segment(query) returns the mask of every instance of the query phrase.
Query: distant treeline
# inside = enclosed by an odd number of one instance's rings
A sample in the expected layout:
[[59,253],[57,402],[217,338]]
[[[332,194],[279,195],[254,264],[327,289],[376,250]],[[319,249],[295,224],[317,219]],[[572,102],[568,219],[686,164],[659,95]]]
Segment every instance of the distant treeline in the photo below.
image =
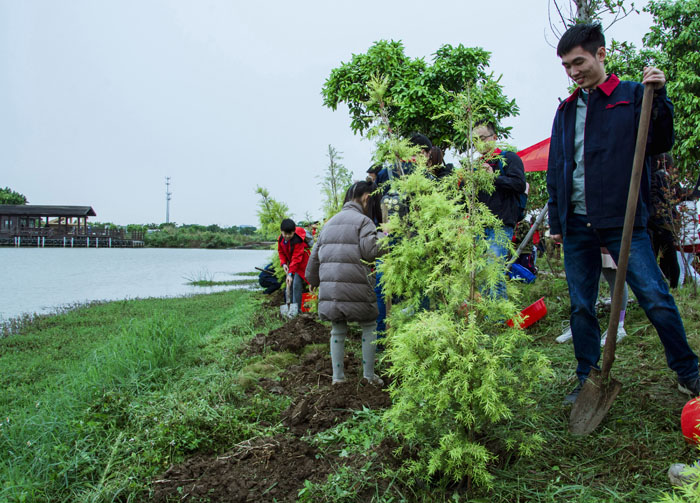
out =
[[[248,246],[261,241],[265,241],[265,237],[261,235],[256,227],[250,226],[241,226],[221,227],[215,224],[207,226],[194,224],[185,224],[179,225],[171,223],[169,224],[148,224],[144,225],[130,224],[125,227],[127,233],[137,232],[143,234],[145,246],[163,248],[194,248],[223,249],[244,246]],[[91,228],[118,228],[123,227],[108,223],[91,223]]]

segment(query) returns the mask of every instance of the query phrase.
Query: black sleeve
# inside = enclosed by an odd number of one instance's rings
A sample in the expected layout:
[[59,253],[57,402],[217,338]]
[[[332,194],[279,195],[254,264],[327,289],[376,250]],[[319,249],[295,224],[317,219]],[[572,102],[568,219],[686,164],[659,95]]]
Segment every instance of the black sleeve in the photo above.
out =
[[524,193],[526,188],[526,183],[524,171],[524,166],[522,161],[517,154],[510,152],[502,152],[504,168],[502,173],[495,179],[494,184],[497,189],[503,189],[512,191],[518,194]]
[[[666,88],[665,86],[654,93],[649,134],[647,145],[647,155],[655,155],[670,151],[674,143],[673,111],[673,106],[666,94]],[[641,113],[641,99],[640,97],[639,108]]]

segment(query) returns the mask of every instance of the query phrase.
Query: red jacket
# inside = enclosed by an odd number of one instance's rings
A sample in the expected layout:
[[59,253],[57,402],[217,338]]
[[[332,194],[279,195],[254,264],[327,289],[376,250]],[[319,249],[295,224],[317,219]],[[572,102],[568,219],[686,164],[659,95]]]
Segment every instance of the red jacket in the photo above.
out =
[[298,274],[306,281],[305,276],[305,272],[308,260],[310,255],[310,251],[305,241],[306,231],[301,227],[296,227],[295,233],[289,241],[285,243],[283,236],[281,234],[278,239],[278,251],[280,262],[283,267],[286,263],[289,267],[289,272]]

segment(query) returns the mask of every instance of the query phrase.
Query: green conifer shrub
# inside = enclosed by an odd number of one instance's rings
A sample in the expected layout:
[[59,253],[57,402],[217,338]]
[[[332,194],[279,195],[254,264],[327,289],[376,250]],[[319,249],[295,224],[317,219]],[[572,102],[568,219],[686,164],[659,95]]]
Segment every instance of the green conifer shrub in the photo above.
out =
[[[402,299],[391,308],[384,360],[390,364],[392,406],[385,415],[389,432],[400,439],[411,454],[405,461],[402,470],[410,479],[430,482],[467,480],[470,484],[489,487],[493,479],[488,469],[500,452],[518,456],[532,456],[543,443],[543,438],[536,430],[538,412],[532,391],[551,375],[548,359],[530,344],[532,340],[529,332],[508,326],[505,320],[518,320],[518,290],[513,283],[508,287],[509,301],[487,293],[505,276],[506,262],[490,257],[484,229],[499,227],[499,220],[476,198],[479,190],[493,190],[494,175],[481,168],[481,161],[472,162],[474,151],[473,142],[456,173],[438,181],[431,177],[421,154],[404,141],[392,137],[380,112],[372,134],[382,142],[376,153],[385,161],[414,158],[416,167],[412,173],[394,180],[392,186],[401,196],[408,213],[402,216],[393,215],[386,226],[391,244],[380,267],[385,295]],[[473,96],[477,89],[453,96],[460,104],[461,113],[453,120],[464,136],[471,137],[474,116],[487,113],[474,104],[484,101]],[[370,94],[374,100],[383,101],[384,82],[375,78]],[[419,306],[426,296],[430,301],[430,309],[421,311]]]

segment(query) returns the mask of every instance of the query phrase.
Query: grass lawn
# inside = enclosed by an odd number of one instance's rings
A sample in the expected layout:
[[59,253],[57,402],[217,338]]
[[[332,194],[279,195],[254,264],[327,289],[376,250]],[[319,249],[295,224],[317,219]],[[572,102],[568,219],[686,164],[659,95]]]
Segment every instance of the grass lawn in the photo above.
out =
[[0,408],[2,412],[0,436],[0,501],[142,501],[150,478],[194,451],[215,451],[271,428],[287,400],[273,395],[249,397],[237,382],[238,370],[247,363],[237,350],[242,341],[273,326],[259,309],[261,301],[254,292],[234,291],[183,298],[121,301],[76,309],[62,315],[40,318],[24,328],[20,334],[0,339]]
[[[267,391],[255,383],[262,377],[273,379],[298,357],[269,350],[258,356],[243,353],[242,342],[283,325],[273,307],[265,307],[259,293],[240,290],[184,298],[120,301],[84,307],[63,314],[35,319],[15,335],[0,339],[0,501],[145,501],[154,476],[196,454],[222,453],[246,439],[290,434],[279,418],[291,401],[287,395]],[[502,458],[490,468],[495,477],[494,489],[469,491],[461,486],[408,487],[378,452],[384,436],[381,410],[357,410],[348,421],[300,439],[318,448],[322,456],[340,460],[325,483],[306,483],[297,496],[302,501],[386,501],[579,502],[656,502],[671,490],[666,473],[670,462],[692,462],[699,453],[681,439],[679,419],[686,398],[676,390],[674,375],[667,367],[657,335],[636,303],[629,308],[626,324],[628,337],[620,343],[612,373],[624,386],[603,424],[588,437],[576,437],[567,432],[569,407],[562,405],[562,398],[575,384],[572,343],[558,344],[553,339],[561,333],[569,312],[565,279],[543,273],[534,285],[523,286],[523,306],[545,296],[549,314],[529,329],[537,346],[551,359],[554,376],[539,385],[536,397],[544,419],[536,426],[546,440],[544,449],[531,459]],[[700,301],[688,287],[675,293],[692,347],[700,350]],[[358,353],[357,341],[348,341],[348,351]],[[600,311],[601,324],[605,324],[607,312]]]

